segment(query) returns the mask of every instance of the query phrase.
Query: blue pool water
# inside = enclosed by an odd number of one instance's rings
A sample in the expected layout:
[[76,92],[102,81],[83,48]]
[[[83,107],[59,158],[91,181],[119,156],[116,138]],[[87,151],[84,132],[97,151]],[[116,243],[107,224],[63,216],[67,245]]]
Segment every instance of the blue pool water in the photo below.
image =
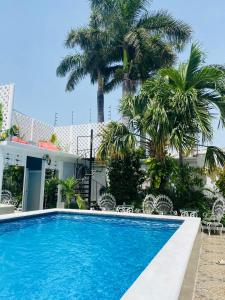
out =
[[6,223],[0,223],[0,299],[38,300],[65,299],[90,300],[118,300],[132,284],[152,259],[178,228],[181,222],[107,217],[72,214],[53,214],[51,215],[14,221]]

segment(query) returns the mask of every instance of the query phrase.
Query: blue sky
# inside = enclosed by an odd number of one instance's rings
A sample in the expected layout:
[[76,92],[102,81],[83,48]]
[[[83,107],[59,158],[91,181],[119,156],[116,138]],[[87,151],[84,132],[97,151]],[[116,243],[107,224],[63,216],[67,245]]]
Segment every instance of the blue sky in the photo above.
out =
[[[54,113],[59,112],[58,125],[71,123],[71,112],[74,111],[75,123],[89,122],[91,109],[92,121],[96,121],[96,86],[92,86],[87,78],[79,84],[74,92],[65,94],[65,79],[57,78],[55,74],[56,68],[62,57],[67,54],[68,50],[64,49],[63,44],[67,33],[71,28],[88,24],[89,10],[88,0],[0,0],[0,84],[15,83],[16,87],[15,98],[15,108],[34,117],[50,123],[54,122]],[[225,64],[225,1],[221,0],[213,1],[197,0],[154,0],[151,9],[167,9],[177,18],[181,19],[190,24],[194,30],[193,40],[199,42],[207,55],[207,62]],[[112,118],[119,119],[117,108],[121,92],[120,88],[105,97],[105,113],[107,121],[109,106],[111,106]],[[224,131],[217,131],[215,125],[215,141],[217,145],[225,146]],[[180,55],[180,59],[186,59],[189,48],[188,46],[185,51]]]

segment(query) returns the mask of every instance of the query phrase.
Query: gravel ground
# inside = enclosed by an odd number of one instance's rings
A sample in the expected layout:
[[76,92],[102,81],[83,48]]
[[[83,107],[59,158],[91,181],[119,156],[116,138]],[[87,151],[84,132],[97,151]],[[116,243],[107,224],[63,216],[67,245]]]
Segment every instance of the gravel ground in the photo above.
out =
[[201,233],[201,246],[199,262],[197,276],[196,280],[195,291],[193,300],[225,300],[225,265],[220,265],[216,264],[218,260],[225,259],[225,234],[221,235],[213,235],[209,236],[205,233]]

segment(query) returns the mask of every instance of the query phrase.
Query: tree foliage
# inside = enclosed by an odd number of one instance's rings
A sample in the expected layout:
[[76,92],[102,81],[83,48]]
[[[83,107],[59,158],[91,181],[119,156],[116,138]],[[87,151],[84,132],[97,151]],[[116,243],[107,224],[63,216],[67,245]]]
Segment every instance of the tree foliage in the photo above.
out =
[[141,165],[140,160],[141,154],[137,152],[136,153],[128,153],[122,157],[116,157],[112,158],[108,161],[107,168],[108,175],[109,181],[109,186],[108,190],[115,198],[118,206],[124,203],[128,204],[133,204],[138,207],[138,202],[142,200],[139,193],[140,189],[140,186],[143,181],[144,177],[143,171],[141,171]]
[[[190,56],[187,62],[179,65],[178,68],[169,68],[159,71],[159,73],[146,81],[139,94],[134,96],[130,95],[123,98],[121,102],[120,109],[124,116],[129,117],[129,123],[127,127],[122,124],[110,123],[104,131],[103,142],[100,148],[102,153],[106,156],[116,152],[121,153],[133,146],[138,145],[139,139],[144,139],[146,145],[150,156],[156,158],[157,161],[164,162],[167,152],[172,149],[176,149],[181,158],[187,153],[193,150],[200,142],[201,137],[202,146],[211,142],[213,137],[213,131],[212,122],[216,111],[222,124],[224,121],[224,109],[225,101],[224,94],[216,87],[224,81],[224,74],[217,66],[208,66],[203,64],[203,55],[198,45],[194,44],[191,49]],[[211,170],[214,164],[223,165],[225,160],[225,156],[222,150],[212,146],[206,145],[207,150],[206,159],[206,166]]]

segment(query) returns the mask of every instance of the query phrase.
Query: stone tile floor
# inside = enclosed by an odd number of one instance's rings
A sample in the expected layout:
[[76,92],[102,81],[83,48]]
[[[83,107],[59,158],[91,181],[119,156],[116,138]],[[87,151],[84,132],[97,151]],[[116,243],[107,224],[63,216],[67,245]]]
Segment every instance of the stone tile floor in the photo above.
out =
[[209,236],[205,233],[201,233],[201,246],[199,262],[195,288],[195,291],[193,300],[225,300],[225,265],[219,265],[215,263],[221,259],[225,259],[225,234],[221,235],[213,235]]

